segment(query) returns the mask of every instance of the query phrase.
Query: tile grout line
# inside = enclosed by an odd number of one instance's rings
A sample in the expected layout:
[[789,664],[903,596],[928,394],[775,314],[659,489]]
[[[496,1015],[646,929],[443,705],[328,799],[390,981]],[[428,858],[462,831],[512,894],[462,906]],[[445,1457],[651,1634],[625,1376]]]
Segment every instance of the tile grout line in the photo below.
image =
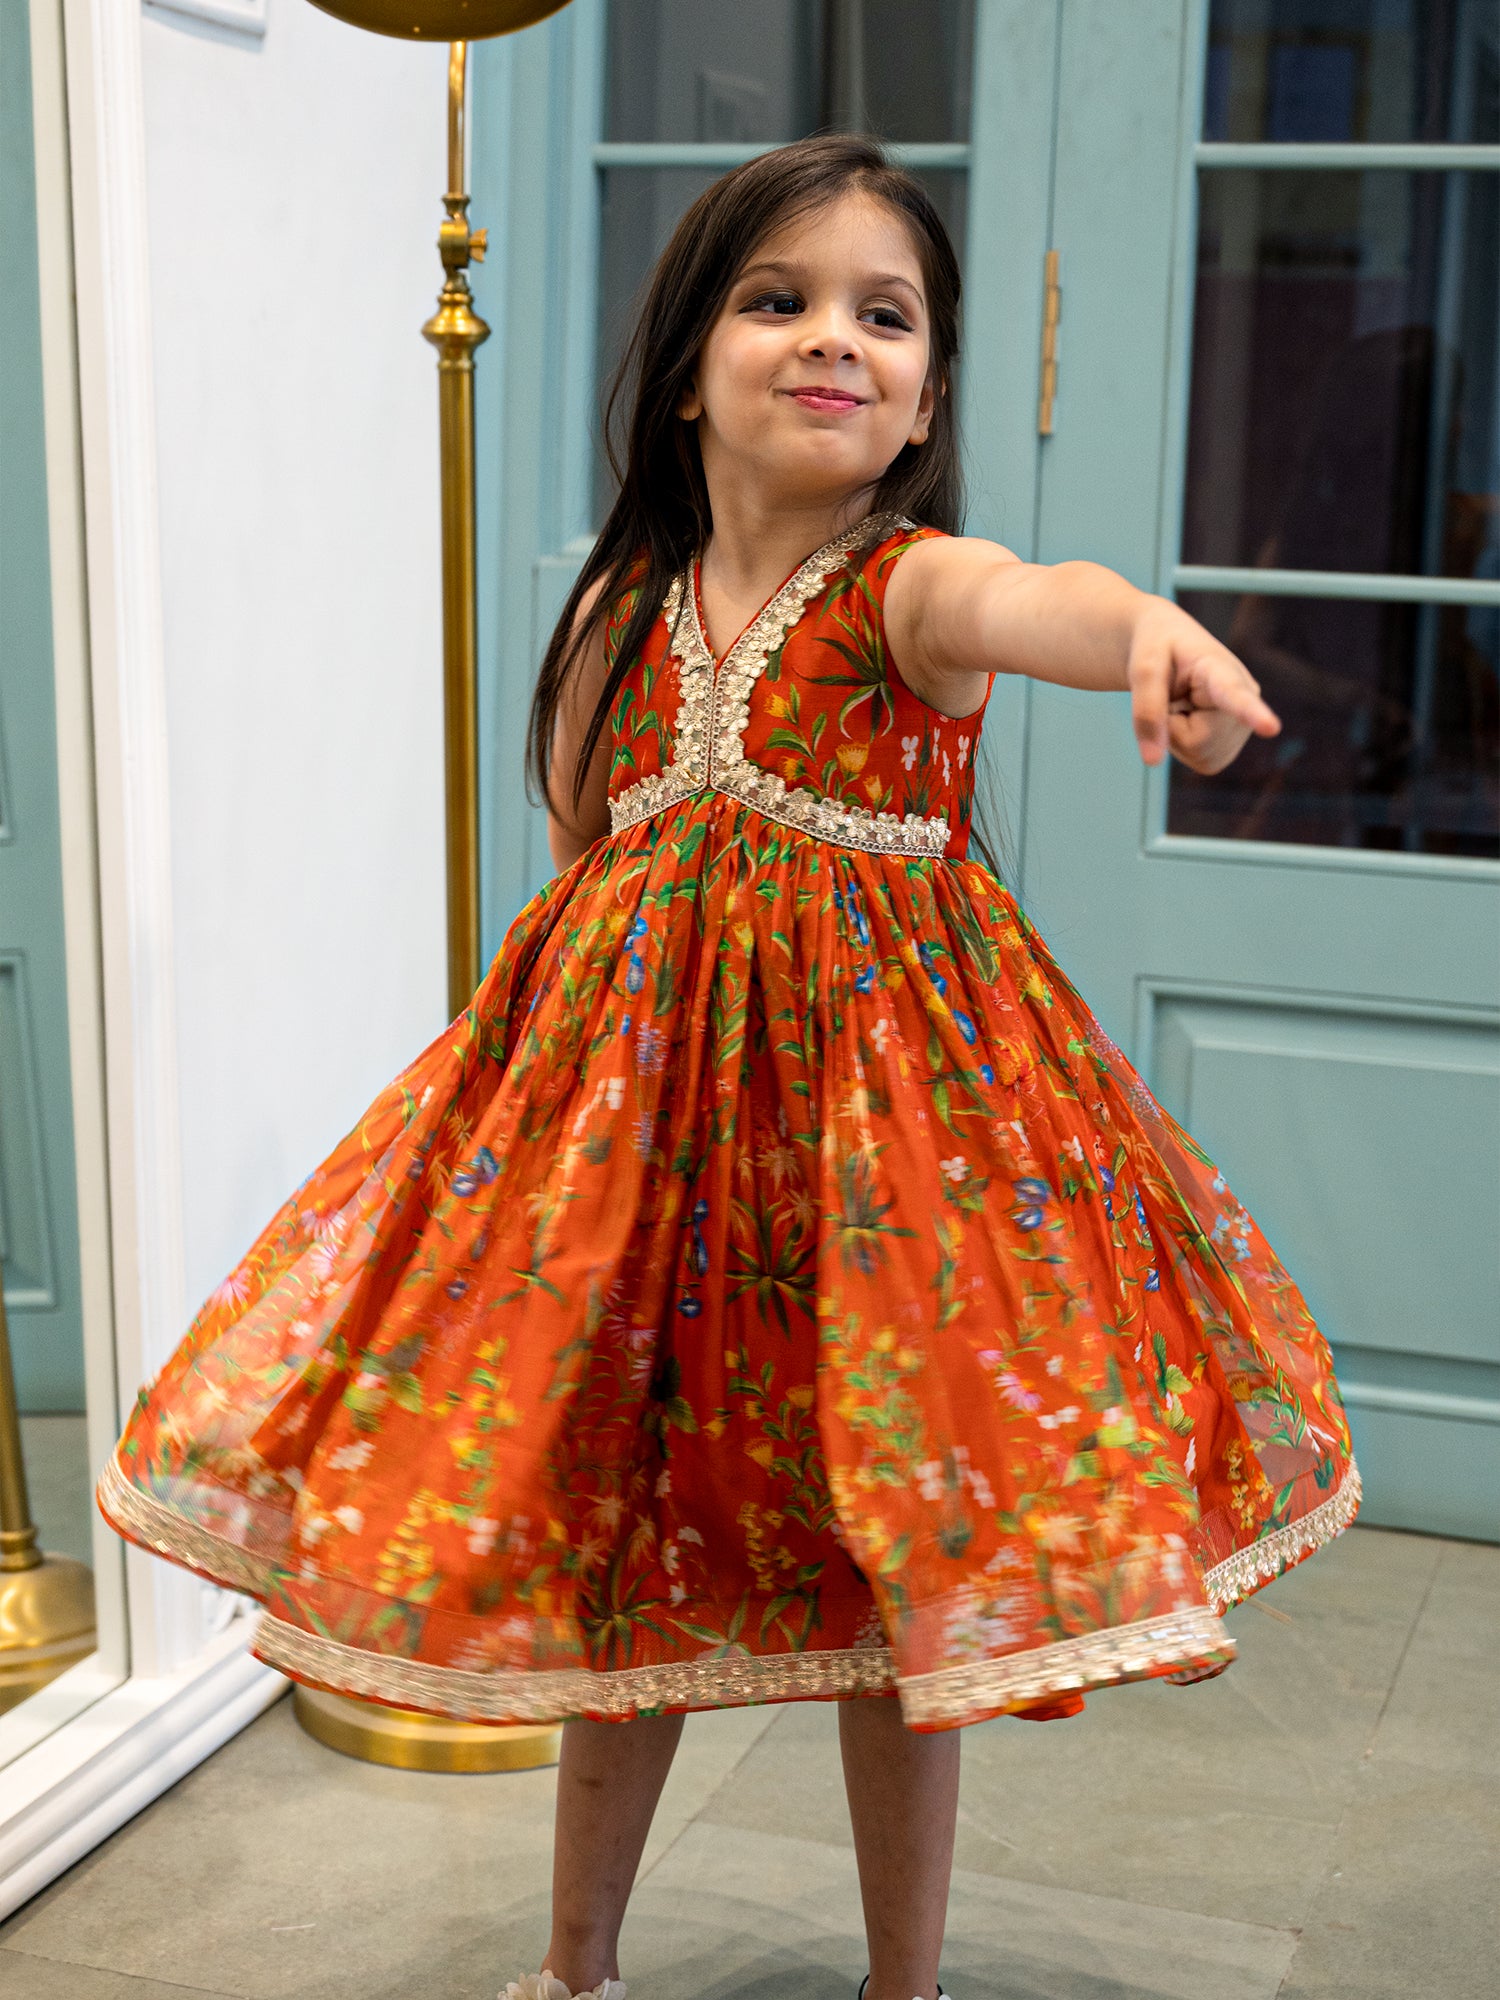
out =
[[101,1974],[139,1984],[150,1983],[205,2000],[250,2000],[242,1991],[205,1988],[151,1975],[134,1974],[114,1966],[96,1966],[81,1961],[59,1960],[49,1954],[27,1950],[23,1947],[9,1943],[0,1943],[0,1952],[9,1952],[17,1956],[27,1956],[55,1966]]
[[[1379,1711],[1372,1726],[1365,1752],[1366,1759],[1372,1750],[1417,1630],[1426,1609],[1440,1572],[1447,1559],[1447,1549],[1440,1547],[1437,1558],[1420,1602],[1414,1614]],[[1344,1822],[1341,1814],[1340,1830]]]
[[[1371,1753],[1412,1643],[1447,1555],[1446,1548],[1440,1548],[1420,1601],[1414,1613],[1379,1710],[1373,1722],[1350,1795],[1341,1811],[1330,1850],[1336,1853],[1348,1819],[1358,1801],[1358,1780]],[[1305,1926],[1298,1926],[1293,1933],[1295,1942],[1291,1960],[1277,1990],[1276,2000],[1281,2000],[1286,1995],[1303,1939]],[[1309,1902],[1309,1913],[1332,1877],[1325,1874]]]
[[701,1815],[736,1774],[743,1764],[774,1729],[781,1717],[773,1717],[768,1725],[743,1750],[709,1793],[697,1810],[686,1820],[678,1832],[644,1872],[637,1877],[635,1887],[647,1880],[671,1853],[692,1827],[696,1825]]

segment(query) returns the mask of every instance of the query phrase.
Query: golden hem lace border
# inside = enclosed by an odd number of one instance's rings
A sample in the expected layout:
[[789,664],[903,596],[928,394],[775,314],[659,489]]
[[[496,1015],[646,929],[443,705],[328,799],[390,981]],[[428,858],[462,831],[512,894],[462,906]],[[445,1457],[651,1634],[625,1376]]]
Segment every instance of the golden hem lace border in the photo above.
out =
[[893,1692],[898,1686],[890,1649],[883,1644],[794,1654],[719,1656],[604,1672],[583,1668],[476,1671],[375,1654],[291,1625],[267,1612],[255,1630],[251,1648],[261,1660],[296,1677],[307,1677],[344,1693],[439,1711],[460,1720],[504,1722],[553,1722],[584,1714],[619,1720],[662,1709],[746,1706],[768,1701],[824,1698]]
[[265,1614],[257,1628],[251,1650],[268,1665],[349,1693],[478,1721],[547,1723],[583,1714],[617,1720],[662,1709],[743,1706],[765,1702],[898,1693],[905,1722],[915,1726],[954,1726],[1003,1709],[1184,1664],[1189,1679],[1202,1678],[1222,1670],[1235,1656],[1235,1645],[1212,1610],[1198,1607],[1121,1627],[1089,1633],[1016,1655],[969,1662],[916,1676],[898,1677],[890,1648],[882,1644],[775,1656],[735,1655],[600,1672],[584,1668],[477,1672],[369,1653]]
[[[257,1627],[252,1650],[269,1665],[345,1692],[476,1720],[547,1722],[582,1713],[620,1718],[665,1707],[707,1707],[898,1692],[909,1724],[936,1726],[1070,1692],[1158,1673],[1182,1685],[1214,1675],[1234,1658],[1234,1643],[1221,1625],[1221,1612],[1350,1526],[1362,1496],[1358,1470],[1352,1459],[1341,1485],[1320,1507],[1205,1572],[1206,1605],[1069,1638],[1019,1654],[968,1662],[901,1679],[886,1644],[776,1656],[724,1656],[623,1670],[473,1671],[379,1654],[325,1638],[264,1613]],[[98,1482],[103,1510],[142,1543],[235,1589],[264,1598],[273,1566],[184,1519],[130,1483],[113,1454]]]
[[264,1598],[271,1588],[274,1563],[197,1524],[131,1482],[115,1448],[97,1481],[96,1500],[110,1523],[141,1545],[187,1566],[227,1588]]
[[1362,1499],[1362,1482],[1357,1464],[1351,1455],[1343,1479],[1328,1499],[1295,1521],[1258,1539],[1204,1572],[1204,1590],[1212,1605],[1221,1612],[1238,1602],[1306,1556],[1337,1537],[1354,1522]]

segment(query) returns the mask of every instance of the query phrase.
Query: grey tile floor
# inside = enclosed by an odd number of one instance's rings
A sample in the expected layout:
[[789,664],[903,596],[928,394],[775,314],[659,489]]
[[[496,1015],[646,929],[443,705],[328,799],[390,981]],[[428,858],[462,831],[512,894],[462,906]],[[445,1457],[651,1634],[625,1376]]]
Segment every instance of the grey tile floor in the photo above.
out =
[[[1494,1994],[1500,1846],[1500,1549],[1360,1528],[1231,1614],[1241,1657],[1224,1678],[1187,1689],[1145,1684],[1092,1696],[1085,1716],[1050,1726],[1001,1721],[965,1732],[961,1822],[943,1982],[957,2000],[1479,2000]],[[285,1698],[0,1927],[0,2000],[492,2000],[503,1980],[535,1964],[547,1932],[551,1771],[471,1778],[402,1773],[345,1759],[305,1736]],[[652,1835],[623,1942],[633,2000],[851,2000],[864,1963],[832,1708],[810,1704],[691,1717]]]

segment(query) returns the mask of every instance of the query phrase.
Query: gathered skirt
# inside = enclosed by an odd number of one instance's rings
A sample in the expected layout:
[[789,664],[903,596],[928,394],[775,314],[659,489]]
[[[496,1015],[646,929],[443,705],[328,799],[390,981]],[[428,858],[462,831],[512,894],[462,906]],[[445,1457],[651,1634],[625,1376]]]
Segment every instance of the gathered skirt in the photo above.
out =
[[610,1717],[766,1701],[896,1693],[911,1726],[943,1729],[1008,1711],[1045,1719],[1076,1711],[1086,1689],[1153,1675],[1187,1682],[1220,1672],[1235,1652],[1221,1612],[1349,1524],[1360,1490],[1329,1351],[1297,1288],[1214,1164],[1153,1097],[1095,1020],[1003,883],[979,861],[874,854],[821,841],[707,789],[596,843],[538,893],[512,924],[469,1007],[415,1058],[276,1214],[140,1394],[98,1485],[98,1504],[121,1535],[261,1602],[254,1654],[305,1683],[476,1721]]

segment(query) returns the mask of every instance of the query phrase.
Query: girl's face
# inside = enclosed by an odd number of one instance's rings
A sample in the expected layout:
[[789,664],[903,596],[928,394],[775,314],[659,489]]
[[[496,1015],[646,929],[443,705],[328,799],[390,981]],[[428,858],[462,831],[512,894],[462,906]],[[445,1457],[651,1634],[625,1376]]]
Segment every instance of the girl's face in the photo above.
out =
[[838,504],[875,485],[904,445],[927,439],[936,390],[929,371],[929,325],[921,265],[911,232],[901,215],[868,194],[852,191],[776,230],[761,243],[737,277],[705,341],[678,415],[697,424],[710,497],[720,481],[750,484],[772,504]]

